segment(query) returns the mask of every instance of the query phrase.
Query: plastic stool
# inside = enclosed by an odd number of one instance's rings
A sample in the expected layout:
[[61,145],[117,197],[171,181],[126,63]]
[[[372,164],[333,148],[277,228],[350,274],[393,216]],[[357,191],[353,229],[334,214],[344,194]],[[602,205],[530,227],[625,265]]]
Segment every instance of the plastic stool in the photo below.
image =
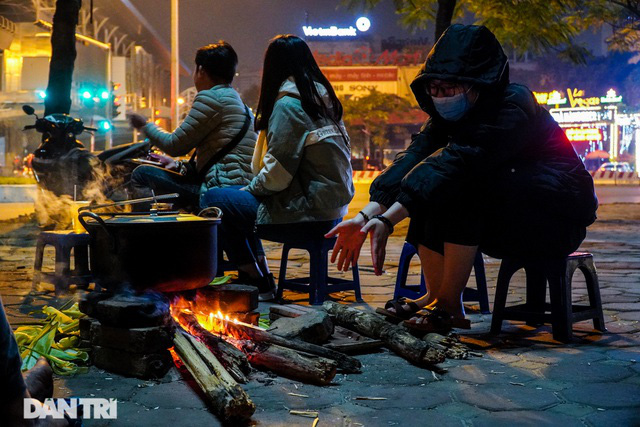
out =
[[[572,323],[593,318],[594,328],[602,332],[606,332],[601,302],[597,273],[592,254],[575,252],[565,258],[545,260],[529,260],[503,259],[499,270],[491,329],[492,334],[498,334],[501,330],[502,320],[525,320],[527,325],[535,326],[545,323],[551,323],[554,340],[565,342],[572,341]],[[505,308],[510,278],[522,267],[526,273],[526,303]],[[572,305],[572,277],[577,268],[584,274],[589,297],[589,305]],[[546,302],[547,281],[549,285],[550,304]]]
[[[401,253],[394,293],[394,299],[405,297],[411,299],[417,299],[427,293],[426,285],[423,274],[421,274],[421,280],[419,285],[407,285],[407,278],[411,259],[417,254],[417,250],[412,244],[405,242]],[[474,261],[474,266],[477,289],[469,288],[465,288],[463,294],[463,301],[478,301],[482,314],[489,314],[490,312],[484,263],[481,252],[479,250]]]
[[[353,266],[353,280],[328,277],[328,251],[332,249],[337,239],[320,238],[302,242],[284,242],[278,283],[277,298],[282,298],[283,290],[286,289],[301,292],[309,293],[309,304],[318,305],[322,304],[327,295],[334,292],[349,290],[355,291],[355,297],[357,301],[362,302],[360,287],[359,272],[357,265]],[[288,256],[290,249],[299,249],[306,250],[310,256],[310,277],[286,279]]]
[[[47,231],[41,232],[37,239],[32,290],[37,290],[41,282],[54,283],[56,295],[68,290],[70,284],[75,284],[81,286],[86,286],[93,280],[89,270],[89,260],[88,256],[90,237],[88,233],[79,233],[65,230],[63,231]],[[51,273],[42,272],[43,257],[46,245],[52,245],[55,250],[55,271]],[[72,248],[74,252],[75,269],[71,270],[71,252]]]

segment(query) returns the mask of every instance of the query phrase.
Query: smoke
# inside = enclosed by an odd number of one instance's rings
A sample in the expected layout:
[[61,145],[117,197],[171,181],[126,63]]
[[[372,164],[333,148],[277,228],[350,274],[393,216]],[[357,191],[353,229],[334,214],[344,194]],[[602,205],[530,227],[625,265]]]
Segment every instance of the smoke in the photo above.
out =
[[[38,222],[44,226],[57,229],[71,229],[77,219],[77,209],[81,206],[111,203],[113,199],[120,200],[129,198],[126,189],[130,172],[127,166],[119,165],[114,166],[102,163],[98,158],[85,150],[72,150],[68,154],[50,162],[47,166],[48,171],[41,176],[41,184],[35,202],[35,211]],[[121,212],[131,210],[129,206],[104,209],[100,211]],[[77,232],[82,229],[76,227]]]

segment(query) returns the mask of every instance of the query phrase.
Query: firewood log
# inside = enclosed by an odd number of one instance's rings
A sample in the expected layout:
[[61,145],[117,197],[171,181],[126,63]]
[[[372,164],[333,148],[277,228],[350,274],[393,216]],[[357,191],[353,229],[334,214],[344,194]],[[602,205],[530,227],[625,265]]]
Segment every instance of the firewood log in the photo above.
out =
[[249,420],[255,411],[255,406],[246,393],[226,371],[222,365],[204,344],[182,330],[177,330],[174,339],[174,349],[204,393],[215,414],[226,422],[233,421],[237,422]]
[[337,362],[318,356],[306,354],[302,354],[292,349],[265,342],[259,342],[248,340],[238,340],[237,344],[247,356],[251,364],[256,367],[269,370],[281,376],[298,381],[319,385],[329,385],[336,374],[337,366]]
[[202,340],[204,344],[208,347],[233,377],[237,381],[244,384],[248,381],[246,375],[250,374],[251,368],[245,354],[241,351],[221,338],[213,334],[200,325],[195,315],[191,313],[184,312],[180,312],[177,316],[181,326],[182,326],[191,334]]
[[465,344],[460,343],[458,339],[449,336],[445,336],[435,333],[429,333],[424,336],[423,340],[433,347],[444,351],[446,357],[452,359],[467,359],[469,356],[469,349]]
[[295,339],[284,338],[248,324],[230,322],[226,322],[225,325],[230,334],[238,339],[269,343],[318,356],[336,361],[340,370],[346,373],[360,373],[361,363],[358,359],[348,356],[343,353],[320,346]]
[[430,367],[445,360],[445,354],[441,349],[435,348],[429,343],[419,339],[410,334],[405,328],[389,323],[382,317],[372,312],[364,311],[330,301],[326,301],[323,305],[324,309],[335,318],[336,323],[372,338],[383,340],[390,349],[400,356],[420,366]]

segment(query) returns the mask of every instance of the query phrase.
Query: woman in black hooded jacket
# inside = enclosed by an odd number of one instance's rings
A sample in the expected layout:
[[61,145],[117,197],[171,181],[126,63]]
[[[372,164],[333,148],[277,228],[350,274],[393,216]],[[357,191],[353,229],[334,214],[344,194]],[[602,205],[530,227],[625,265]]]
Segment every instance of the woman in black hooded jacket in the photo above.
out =
[[[509,71],[507,58],[495,36],[484,26],[451,25],[431,50],[422,69],[410,86],[420,106],[430,117],[410,145],[371,185],[369,204],[354,218],[337,225],[327,236],[338,235],[331,262],[338,260],[338,269],[345,270],[356,262],[367,234],[371,235],[372,258],[376,274],[382,274],[386,242],[396,223],[409,216],[411,220],[407,240],[417,247],[429,293],[416,301],[389,301],[382,311],[407,320],[405,325],[426,331],[469,326],[461,300],[477,250],[497,258],[510,257],[544,258],[565,256],[578,248],[586,233],[586,226],[594,222],[597,203],[592,179],[561,129],[546,110],[539,106],[530,90],[523,86],[509,83]],[[421,309],[426,309],[421,317],[414,314]]]

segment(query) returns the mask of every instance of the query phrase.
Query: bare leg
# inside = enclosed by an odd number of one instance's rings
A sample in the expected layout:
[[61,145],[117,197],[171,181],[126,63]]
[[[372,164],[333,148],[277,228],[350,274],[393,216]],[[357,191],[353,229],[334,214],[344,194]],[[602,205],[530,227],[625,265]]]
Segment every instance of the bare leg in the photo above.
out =
[[[441,308],[454,317],[459,318],[464,318],[465,314],[462,302],[462,293],[467,284],[471,271],[477,250],[477,246],[467,246],[450,243],[444,243],[443,272],[442,279],[439,287],[431,288],[427,297],[430,302],[429,307],[437,307]],[[421,319],[413,317],[411,321],[420,321]]]
[[[425,279],[427,290],[427,294],[413,301],[420,307],[423,308],[431,304],[439,294],[443,281],[444,261],[444,257],[439,253],[429,249],[422,245],[418,245],[418,253],[421,263],[422,273]],[[403,309],[409,309],[409,305],[404,305]],[[388,311],[395,312],[394,308],[389,308]]]
[[433,303],[439,294],[443,283],[444,267],[444,255],[429,249],[423,245],[419,245],[418,252],[421,262],[423,277],[424,275],[427,290],[427,294],[416,301],[417,304],[422,307],[428,306]]

